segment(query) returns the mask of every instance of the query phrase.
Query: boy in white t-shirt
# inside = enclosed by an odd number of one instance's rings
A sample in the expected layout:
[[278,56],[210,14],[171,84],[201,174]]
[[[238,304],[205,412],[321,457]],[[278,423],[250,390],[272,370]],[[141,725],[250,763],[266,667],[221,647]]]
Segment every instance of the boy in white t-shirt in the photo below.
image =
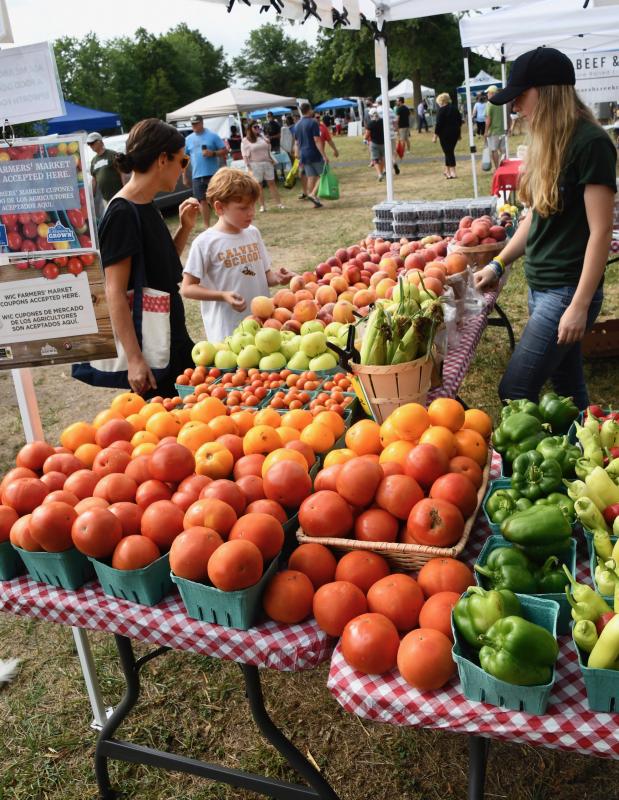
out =
[[285,269],[273,270],[260,232],[251,224],[255,215],[255,205],[260,193],[260,187],[254,178],[235,169],[220,168],[209,183],[205,198],[219,218],[217,223],[203,232],[193,241],[183,273],[181,292],[183,297],[201,301],[201,311],[207,339],[212,342],[222,342],[246,315],[252,299],[260,295],[269,295],[269,287],[288,281],[295,274]]

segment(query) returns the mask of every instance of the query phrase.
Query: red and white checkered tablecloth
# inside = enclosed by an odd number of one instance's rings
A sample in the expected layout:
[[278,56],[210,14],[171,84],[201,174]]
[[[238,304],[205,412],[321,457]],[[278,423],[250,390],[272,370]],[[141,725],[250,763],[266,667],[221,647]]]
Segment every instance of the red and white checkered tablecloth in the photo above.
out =
[[0,583],[0,611],[32,617],[50,622],[123,635],[131,639],[148,642],[152,644],[281,671],[299,671],[313,668],[326,660],[332,651],[333,641],[320,629],[313,618],[301,624],[287,626],[272,622],[265,622],[247,631],[238,630],[195,620],[188,617],[178,594],[168,596],[156,606],[150,607],[106,596],[97,582],[90,582],[77,591],[66,591],[22,577]]
[[[589,711],[584,683],[571,637],[559,637],[560,653],[556,668],[556,678],[547,712],[541,716],[507,710],[491,705],[466,699],[461,693],[457,674],[446,687],[434,692],[421,693],[409,686],[396,670],[384,676],[367,676],[353,670],[345,662],[339,644],[333,653],[328,680],[329,691],[344,709],[365,719],[397,725],[442,729],[457,733],[479,734],[510,741],[575,751],[586,754],[619,759],[619,728],[617,715]],[[467,545],[464,559],[473,564],[490,530],[482,514]],[[577,576],[579,581],[590,582],[585,560],[579,553]],[[491,468],[491,480],[499,476],[501,459],[494,453]]]

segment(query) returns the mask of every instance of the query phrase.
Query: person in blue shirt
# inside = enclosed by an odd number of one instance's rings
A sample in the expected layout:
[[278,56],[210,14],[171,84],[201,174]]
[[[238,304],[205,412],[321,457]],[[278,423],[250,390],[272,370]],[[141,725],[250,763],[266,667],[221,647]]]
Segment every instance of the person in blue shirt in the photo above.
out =
[[320,176],[325,163],[329,163],[324,148],[324,144],[320,136],[320,129],[318,123],[313,117],[312,109],[309,103],[303,103],[300,107],[302,117],[294,127],[294,134],[296,145],[296,154],[302,164],[303,170],[302,182],[303,191],[299,199],[309,199],[316,209],[323,206],[316,196]]
[[[206,193],[210,179],[217,171],[221,165],[220,159],[225,157],[227,153],[225,142],[216,134],[205,127],[201,115],[197,114],[192,116],[190,120],[193,132],[185,140],[185,151],[191,160],[191,186],[193,194],[199,201],[205,227],[209,227],[211,212],[210,207],[206,200]],[[188,176],[185,176],[185,185],[190,185]]]

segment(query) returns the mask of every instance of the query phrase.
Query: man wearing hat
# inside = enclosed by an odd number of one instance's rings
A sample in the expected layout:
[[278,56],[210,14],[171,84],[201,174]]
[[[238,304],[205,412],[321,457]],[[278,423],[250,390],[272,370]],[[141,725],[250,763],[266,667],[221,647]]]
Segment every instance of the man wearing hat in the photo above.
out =
[[492,161],[495,169],[499,167],[502,153],[505,149],[505,131],[503,115],[503,111],[501,107],[493,104],[492,99],[499,91],[497,87],[493,85],[488,88],[486,93],[490,102],[486,104],[485,135],[485,139],[490,152]]
[[103,201],[103,211],[109,202],[123,186],[121,175],[114,163],[116,152],[106,148],[100,133],[92,131],[87,137],[86,141],[95,154],[91,162],[90,169],[92,184],[93,196],[99,188]]
[[[186,137],[185,150],[191,161],[191,184],[193,195],[199,200],[205,227],[209,227],[211,210],[206,200],[206,193],[210,179],[220,167],[220,159],[226,156],[227,151],[224,141],[216,134],[204,126],[202,115],[197,114],[190,117],[190,121],[193,133]],[[185,173],[185,185],[190,186],[189,176]]]

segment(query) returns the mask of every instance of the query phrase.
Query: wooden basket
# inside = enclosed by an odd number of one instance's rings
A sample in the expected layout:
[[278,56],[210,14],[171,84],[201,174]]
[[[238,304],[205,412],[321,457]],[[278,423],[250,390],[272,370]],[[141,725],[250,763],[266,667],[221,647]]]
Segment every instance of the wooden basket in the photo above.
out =
[[602,358],[615,357],[619,355],[619,319],[613,318],[597,321],[585,335],[582,342],[582,349],[583,355],[589,358]]
[[473,247],[466,247],[453,243],[449,245],[448,251],[464,255],[467,260],[468,265],[475,271],[484,267],[503,249],[507,242],[506,238],[505,240],[491,244],[480,245]]
[[381,424],[394,410],[407,403],[416,402],[424,405],[432,383],[432,374],[434,366],[434,358],[425,356],[416,360],[397,365],[379,366],[369,366],[351,363],[352,373],[356,379],[355,383],[361,390],[365,398],[364,406],[369,408],[376,422]]
[[474,512],[466,521],[462,535],[456,544],[451,547],[437,547],[413,544],[359,541],[354,539],[332,538],[320,538],[307,536],[300,527],[296,535],[299,543],[314,543],[318,542],[340,553],[362,550],[374,552],[383,557],[394,567],[402,571],[414,571],[419,569],[432,558],[441,557],[457,558],[464,548],[467,542],[485,495],[489,479],[490,468],[493,450],[489,448],[488,460],[484,469],[482,484],[477,494],[477,504]]

